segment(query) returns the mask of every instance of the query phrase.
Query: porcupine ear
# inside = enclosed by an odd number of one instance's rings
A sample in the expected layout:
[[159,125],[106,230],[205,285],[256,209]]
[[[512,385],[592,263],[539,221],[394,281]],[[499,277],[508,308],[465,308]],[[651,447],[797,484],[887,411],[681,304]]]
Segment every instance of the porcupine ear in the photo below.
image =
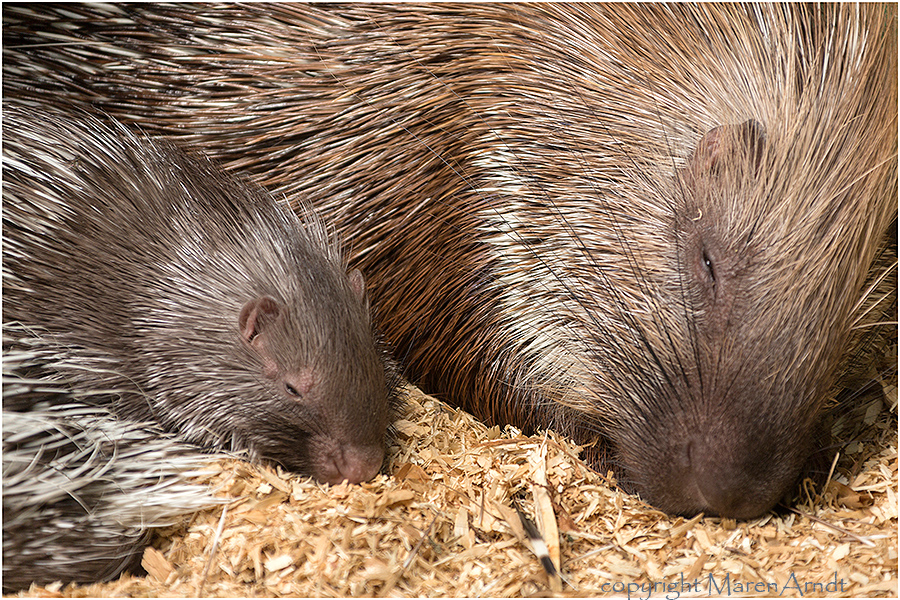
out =
[[249,301],[243,306],[239,318],[239,325],[243,341],[258,352],[263,361],[264,372],[268,377],[277,377],[277,364],[266,348],[265,338],[264,334],[267,328],[272,327],[278,318],[282,310],[282,305],[272,297],[264,296]]
[[365,290],[365,283],[363,275],[359,269],[353,269],[348,274],[352,290],[360,302],[366,303]]
[[252,300],[246,303],[242,309],[239,318],[239,325],[243,340],[252,346],[259,343],[259,335],[277,319],[282,309],[281,304],[269,296],[264,296]]
[[740,124],[720,126],[710,129],[700,140],[684,171],[687,182],[692,185],[696,180],[711,177],[715,178],[721,176],[727,163],[739,161],[742,157],[749,161],[753,175],[758,175],[766,136],[764,127],[756,120],[752,119]]

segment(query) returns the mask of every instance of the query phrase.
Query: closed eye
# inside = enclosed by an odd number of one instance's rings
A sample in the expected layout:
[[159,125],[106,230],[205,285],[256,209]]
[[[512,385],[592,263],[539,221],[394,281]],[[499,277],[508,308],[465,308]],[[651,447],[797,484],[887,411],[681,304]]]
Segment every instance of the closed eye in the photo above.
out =
[[712,260],[706,252],[705,249],[702,254],[702,259],[704,267],[711,281],[715,283],[716,279],[714,266]]
[[291,384],[287,383],[286,382],[285,387],[285,388],[289,395],[300,397],[301,395]]

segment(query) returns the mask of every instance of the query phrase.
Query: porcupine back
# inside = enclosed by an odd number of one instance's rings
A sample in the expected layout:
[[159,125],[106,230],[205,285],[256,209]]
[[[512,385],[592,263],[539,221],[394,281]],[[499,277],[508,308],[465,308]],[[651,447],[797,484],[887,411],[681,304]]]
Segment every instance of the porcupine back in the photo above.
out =
[[4,65],[5,93],[55,92],[189,141],[290,199],[308,197],[337,223],[369,278],[379,323],[414,381],[492,422],[510,422],[529,428],[552,426],[584,442],[600,436],[620,479],[662,510],[750,517],[770,508],[791,485],[811,451],[828,392],[865,335],[858,322],[896,311],[895,269],[883,237],[896,217],[896,13],[887,6],[713,5],[636,6],[568,5],[310,7],[268,5],[209,9],[198,6],[35,9],[5,15],[4,46],[18,46]]
[[310,216],[305,226],[260,190],[218,171],[208,160],[190,157],[165,142],[154,142],[76,111],[53,111],[43,105],[4,104],[3,127],[4,323],[20,323],[62,350],[58,363],[68,366],[57,374],[76,392],[128,390],[112,397],[112,410],[119,417],[156,423],[203,447],[246,451],[251,459],[269,460],[329,483],[367,481],[381,468],[394,379],[375,343],[358,271],[348,277],[337,248],[326,242],[324,229]]
[[87,390],[79,394],[48,375],[63,353],[21,326],[7,325],[3,333],[3,588],[6,592],[27,588],[33,581],[44,585],[56,581],[92,581],[110,579],[139,563],[152,529],[171,525],[178,517],[218,503],[203,486],[188,482],[209,458],[152,423],[136,423],[119,419],[103,406],[117,390]]

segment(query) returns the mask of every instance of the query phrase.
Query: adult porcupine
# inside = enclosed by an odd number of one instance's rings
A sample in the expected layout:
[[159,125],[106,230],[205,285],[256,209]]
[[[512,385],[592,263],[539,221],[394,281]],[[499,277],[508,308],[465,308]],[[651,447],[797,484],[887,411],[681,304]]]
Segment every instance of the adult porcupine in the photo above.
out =
[[186,478],[202,466],[199,450],[185,445],[152,425],[121,421],[101,405],[109,402],[109,397],[126,390],[73,390],[46,375],[61,358],[61,352],[20,326],[6,326],[3,333],[3,588],[10,591],[25,588],[32,582],[91,581],[111,578],[139,562],[151,528],[169,525],[177,517],[215,503],[204,487],[186,482]]
[[409,378],[489,420],[558,429],[584,442],[600,434],[621,480],[665,511],[751,517],[768,509],[789,489],[810,453],[825,399],[847,357],[858,353],[860,315],[895,310],[894,267],[876,260],[896,211],[896,13],[891,6],[727,5],[539,5],[265,6],[36,7],[4,10],[4,92],[17,95],[54,94],[104,109],[156,132],[179,136],[290,199],[308,197],[337,223],[367,274],[380,327],[404,359]]
[[191,158],[165,142],[147,140],[87,115],[5,103],[3,113],[3,321],[31,328],[62,351],[58,376],[74,391],[120,390],[111,407],[119,417],[153,422],[203,447],[247,450],[250,457],[273,461],[326,482],[363,481],[375,475],[382,465],[394,378],[374,339],[359,271],[347,275],[338,250],[327,242],[323,228],[311,215],[304,224],[263,192],[217,170],[208,160]]

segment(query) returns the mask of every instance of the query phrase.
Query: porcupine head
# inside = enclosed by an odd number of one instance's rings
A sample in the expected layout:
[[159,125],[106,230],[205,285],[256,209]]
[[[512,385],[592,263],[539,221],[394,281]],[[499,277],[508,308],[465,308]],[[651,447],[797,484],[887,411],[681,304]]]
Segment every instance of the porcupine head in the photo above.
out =
[[[333,421],[321,435],[309,435],[306,441],[306,456],[297,456],[295,451],[276,452],[270,449],[266,454],[289,468],[299,462],[304,462],[297,470],[312,472],[319,481],[338,483],[347,478],[352,484],[371,479],[380,469],[383,457],[383,432],[387,424],[377,410],[368,415],[363,398],[344,398],[348,392],[343,390],[351,377],[349,373],[330,373],[314,364],[294,366],[284,359],[288,354],[283,350],[292,343],[283,333],[290,330],[288,307],[268,295],[249,300],[243,307],[239,316],[241,342],[258,356],[264,377],[274,384],[279,395],[300,407],[305,414],[305,430],[317,431],[317,422]],[[358,269],[350,272],[350,282],[357,300],[364,303],[364,280]],[[378,381],[379,374],[373,368],[372,381]],[[345,441],[339,437],[345,430],[349,434]],[[316,415],[320,407],[328,414]],[[269,438],[278,436],[278,432],[272,432]],[[360,344],[357,350],[362,350],[365,344]],[[358,412],[352,406],[358,403]],[[354,365],[364,368],[359,362]]]
[[[853,205],[872,196],[867,189],[854,190],[823,177],[821,185],[800,198],[783,171],[804,164],[802,159],[785,152],[758,121],[713,127],[703,135],[674,181],[677,210],[673,211],[670,264],[680,265],[676,276],[661,276],[660,303],[666,338],[657,345],[671,349],[662,358],[668,383],[630,422],[634,429],[624,437],[642,442],[619,446],[642,488],[660,506],[686,514],[705,509],[741,518],[753,517],[764,506],[771,506],[792,488],[822,429],[820,398],[832,381],[816,367],[836,360],[833,355],[849,318],[841,312],[841,289],[859,284],[846,279],[865,269],[839,270],[831,253],[845,253],[831,229],[852,226],[865,211]],[[818,209],[831,206],[815,195],[846,194],[843,213]],[[810,230],[821,229],[820,244],[809,248]],[[783,216],[779,213],[785,202],[804,207]],[[815,280],[836,287],[831,293],[808,284]],[[814,255],[802,256],[800,239]]]

